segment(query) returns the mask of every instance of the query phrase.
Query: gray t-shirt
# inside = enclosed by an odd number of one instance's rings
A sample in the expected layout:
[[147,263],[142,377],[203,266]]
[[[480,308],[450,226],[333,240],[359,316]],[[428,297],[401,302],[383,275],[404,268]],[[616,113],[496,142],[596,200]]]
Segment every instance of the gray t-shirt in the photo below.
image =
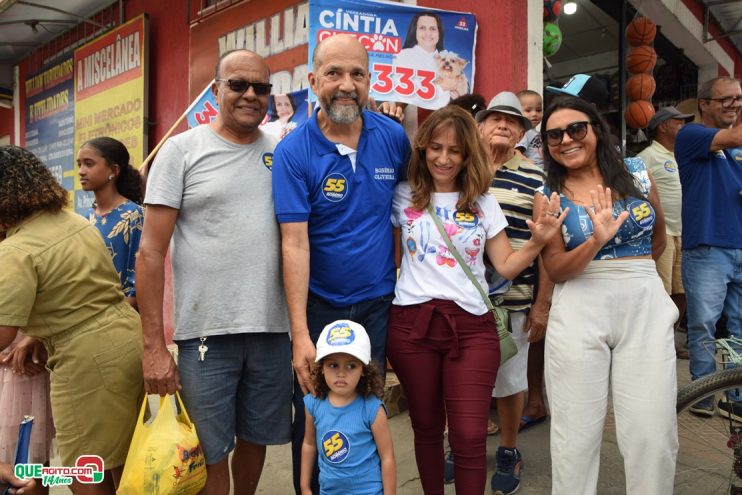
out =
[[516,148],[522,149],[525,157],[540,168],[544,169],[543,156],[543,145],[540,132],[536,129],[532,128],[525,132],[524,136],[516,146]]
[[280,236],[272,201],[271,174],[273,152],[277,141],[266,133],[250,145],[240,145],[229,142],[219,136],[207,125],[202,125],[169,139],[158,153],[148,180],[145,204],[165,205],[179,210],[170,248],[175,300],[175,339],[185,339],[214,335],[245,333],[287,332],[289,327],[281,275]]

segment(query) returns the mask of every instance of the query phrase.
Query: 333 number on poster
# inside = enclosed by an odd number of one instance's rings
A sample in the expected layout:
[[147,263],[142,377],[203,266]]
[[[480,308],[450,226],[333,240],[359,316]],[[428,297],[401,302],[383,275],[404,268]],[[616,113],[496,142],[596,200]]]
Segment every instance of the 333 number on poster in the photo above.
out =
[[402,96],[411,96],[416,95],[425,100],[431,100],[435,97],[436,88],[434,82],[436,76],[435,72],[426,70],[416,70],[411,68],[379,63],[374,63],[373,70],[376,76],[376,80],[372,85],[372,90],[377,93],[382,94],[388,94],[392,92]]

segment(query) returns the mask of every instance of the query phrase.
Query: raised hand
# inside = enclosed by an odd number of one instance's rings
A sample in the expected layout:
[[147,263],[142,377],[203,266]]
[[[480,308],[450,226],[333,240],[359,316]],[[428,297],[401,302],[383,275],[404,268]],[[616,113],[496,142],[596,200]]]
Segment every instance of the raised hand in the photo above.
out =
[[529,219],[526,222],[531,233],[533,241],[542,244],[546,244],[560,229],[560,227],[569,211],[569,208],[565,208],[560,215],[560,199],[557,193],[553,192],[548,200],[545,196],[541,198],[542,203],[540,206],[540,210],[535,223]]
[[593,237],[601,247],[614,237],[619,228],[628,217],[629,213],[624,211],[614,219],[613,214],[613,200],[610,188],[603,189],[599,184],[596,190],[591,190],[590,193],[593,207],[585,208],[593,224]]

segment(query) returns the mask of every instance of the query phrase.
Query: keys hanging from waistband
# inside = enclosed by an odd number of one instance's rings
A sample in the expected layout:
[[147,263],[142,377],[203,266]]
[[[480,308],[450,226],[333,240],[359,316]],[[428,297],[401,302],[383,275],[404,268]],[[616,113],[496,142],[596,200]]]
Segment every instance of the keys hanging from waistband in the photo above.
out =
[[198,348],[199,356],[199,361],[203,362],[205,359],[205,355],[209,348],[205,345],[206,337],[200,337],[200,344]]

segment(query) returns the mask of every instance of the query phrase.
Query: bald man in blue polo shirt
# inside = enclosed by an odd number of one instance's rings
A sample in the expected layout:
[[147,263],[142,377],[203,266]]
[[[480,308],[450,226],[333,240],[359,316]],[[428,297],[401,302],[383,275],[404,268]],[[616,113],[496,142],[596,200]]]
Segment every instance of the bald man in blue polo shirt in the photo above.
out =
[[[314,51],[309,82],[318,99],[318,108],[307,122],[287,136],[276,149],[273,168],[273,188],[275,211],[281,227],[284,281],[291,325],[293,364],[296,372],[294,434],[293,442],[294,486],[298,495],[304,422],[303,394],[314,392],[309,370],[315,359],[315,342],[325,325],[337,319],[349,319],[358,322],[366,328],[372,344],[372,359],[384,370],[387,317],[396,279],[391,224],[391,204],[395,185],[405,178],[410,145],[402,127],[387,117],[365,110],[370,86],[367,51],[353,36],[337,35],[322,41]],[[312,487],[315,494],[318,490],[315,480]]]

